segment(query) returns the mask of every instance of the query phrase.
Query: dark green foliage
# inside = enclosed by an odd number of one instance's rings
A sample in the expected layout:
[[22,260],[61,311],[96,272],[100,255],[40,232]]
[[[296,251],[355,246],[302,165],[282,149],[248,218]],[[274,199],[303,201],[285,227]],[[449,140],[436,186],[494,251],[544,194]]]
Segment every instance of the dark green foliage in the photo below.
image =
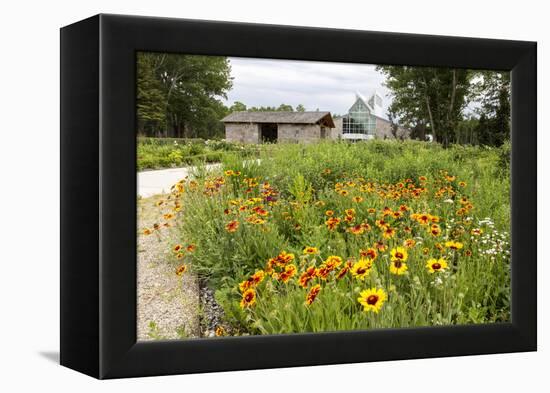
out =
[[466,70],[458,69],[400,66],[381,66],[377,68],[386,76],[386,85],[392,92],[394,99],[389,109],[393,118],[399,118],[402,124],[413,129],[418,123],[429,124],[429,132],[434,136],[435,140],[446,146],[452,142],[452,132],[461,117],[462,110],[465,106],[466,102],[465,98],[469,90],[471,73]]
[[478,83],[474,92],[481,100],[481,106],[477,111],[480,115],[479,125],[476,131],[479,137],[479,143],[494,146],[500,146],[510,138],[510,77],[509,73],[480,72],[481,81]]
[[180,137],[199,137],[207,138],[223,136],[223,125],[218,121],[226,114],[227,110],[220,99],[225,97],[232,84],[229,61],[225,57],[213,56],[197,56],[173,54],[138,53],[137,69],[138,109],[138,133],[147,136]]
[[[493,146],[499,146],[509,139],[510,129],[510,80],[509,73],[441,68],[398,66],[381,66],[376,68],[386,76],[386,86],[391,90],[393,101],[389,108],[389,116],[391,120],[396,119],[404,126],[411,130],[411,138],[422,140],[426,134],[432,134],[437,141],[448,147],[451,143],[470,144],[481,144]],[[476,117],[471,114],[473,108],[468,106],[474,103]],[[464,113],[471,113],[467,118]]]

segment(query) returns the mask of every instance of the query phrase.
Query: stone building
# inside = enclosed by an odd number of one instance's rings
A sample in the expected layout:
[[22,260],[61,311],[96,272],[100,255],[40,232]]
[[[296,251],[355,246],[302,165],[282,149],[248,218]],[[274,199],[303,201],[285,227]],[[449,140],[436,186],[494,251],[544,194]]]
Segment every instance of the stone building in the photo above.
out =
[[335,125],[330,112],[278,112],[274,111],[268,112],[252,112],[245,111],[241,112],[234,112],[227,116],[221,120],[225,126],[225,130],[226,140],[234,142],[254,143],[269,142],[312,142],[322,139],[334,139],[339,138],[337,134],[333,132]]

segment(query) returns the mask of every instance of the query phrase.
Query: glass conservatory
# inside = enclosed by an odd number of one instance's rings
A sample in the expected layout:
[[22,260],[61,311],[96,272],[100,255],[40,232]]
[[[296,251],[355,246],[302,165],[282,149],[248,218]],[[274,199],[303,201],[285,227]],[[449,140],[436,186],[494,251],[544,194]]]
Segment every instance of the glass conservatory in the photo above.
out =
[[355,102],[351,107],[348,112],[343,118],[342,129],[342,139],[359,140],[373,139],[376,131],[376,125],[375,106],[380,102],[381,107],[381,98],[375,93],[367,103],[364,98],[357,93]]

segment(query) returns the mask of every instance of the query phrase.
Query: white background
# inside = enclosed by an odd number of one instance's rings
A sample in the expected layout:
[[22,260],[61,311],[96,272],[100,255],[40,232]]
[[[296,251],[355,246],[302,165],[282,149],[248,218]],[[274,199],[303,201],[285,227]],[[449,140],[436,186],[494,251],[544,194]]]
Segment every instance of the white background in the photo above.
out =
[[[549,354],[548,343],[548,313],[542,313],[549,291],[543,289],[543,281],[549,284],[545,268],[549,232],[545,224],[550,220],[547,200],[549,179],[545,172],[549,169],[548,134],[543,132],[548,116],[543,99],[549,88],[543,65],[549,64],[544,45],[550,42],[548,13],[542,1],[415,1],[319,0],[312,2],[293,0],[259,1],[162,0],[88,1],[8,1],[2,3],[0,14],[0,130],[0,230],[2,234],[0,244],[0,390],[5,392],[20,391],[122,391],[171,392],[216,391],[220,392],[277,391],[332,392],[337,391],[478,392],[547,391]],[[538,40],[539,198],[539,353],[531,353],[286,369],[133,379],[100,382],[57,365],[59,305],[59,27],[100,12],[373,30],[531,40]]]

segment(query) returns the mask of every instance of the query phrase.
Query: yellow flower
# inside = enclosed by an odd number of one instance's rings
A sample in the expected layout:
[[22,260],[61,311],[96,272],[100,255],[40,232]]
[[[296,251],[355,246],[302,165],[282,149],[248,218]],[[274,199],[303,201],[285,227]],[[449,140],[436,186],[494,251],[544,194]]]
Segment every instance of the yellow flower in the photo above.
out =
[[285,283],[286,283],[296,274],[297,270],[296,266],[294,264],[290,264],[285,266],[284,270],[279,274],[279,280]]
[[445,243],[445,247],[455,250],[459,250],[459,249],[463,248],[463,244],[459,242],[452,241],[448,241]]
[[383,237],[388,239],[394,237],[396,233],[395,229],[392,228],[388,226],[388,227],[385,228],[383,232]]
[[180,244],[178,244],[173,247],[173,252],[176,253],[180,252],[181,248],[182,250],[182,245]]
[[329,268],[328,269],[332,271],[333,270],[339,266],[340,266],[342,262],[342,258],[341,257],[332,255],[333,256],[329,256],[325,261],[325,265]]
[[405,273],[408,269],[407,264],[401,260],[399,259],[392,259],[390,263],[390,271],[392,274],[401,275]]
[[181,264],[176,270],[176,274],[179,276],[182,276],[185,272],[187,270],[187,266],[185,264]]
[[426,225],[431,221],[432,217],[431,215],[427,214],[419,214],[416,216],[416,220],[422,225]]
[[308,246],[309,247],[305,247],[303,251],[303,254],[309,255],[313,255],[318,253],[318,249],[316,247],[312,247]]
[[360,280],[364,280],[370,273],[372,269],[373,264],[372,260],[364,258],[360,258],[359,261],[354,264],[351,268],[351,272],[353,276]]
[[413,239],[406,239],[403,244],[404,244],[404,246],[408,248],[412,248],[416,245],[416,241]]
[[313,280],[317,275],[317,270],[314,266],[310,266],[303,272],[299,278],[298,283],[301,287],[306,288],[311,280]]
[[378,254],[374,248],[367,248],[367,250],[360,249],[360,256],[362,257],[366,257],[371,260],[374,261],[377,257]]
[[253,288],[249,288],[243,293],[242,298],[240,303],[240,307],[243,308],[249,307],[253,306],[256,302],[256,293]]
[[226,334],[226,332],[223,326],[218,326],[215,331],[215,335],[218,337],[225,336]]
[[[348,228],[347,231],[355,235],[362,235],[366,231],[365,227],[361,224],[359,224]],[[350,217],[352,216],[348,216],[346,217]]]
[[252,288],[256,286],[262,282],[265,276],[265,272],[262,270],[258,270],[252,275],[247,279],[243,281],[239,284],[239,288],[241,292],[243,292],[250,288]]
[[351,217],[355,216],[355,212],[356,213],[355,209],[351,208],[345,210],[345,214],[348,216],[353,216]]
[[339,281],[341,279],[350,271],[351,267],[351,261],[348,260],[345,265],[338,273],[336,277]]
[[363,311],[368,312],[372,311],[373,312],[378,313],[383,305],[387,298],[386,292],[381,288],[371,288],[360,292],[360,296],[357,300],[363,307]]
[[334,230],[340,223],[340,218],[330,217],[325,223],[329,230]]
[[312,287],[306,297],[305,305],[309,306],[310,305],[311,305],[318,295],[321,289],[321,286],[318,284]]
[[438,236],[440,233],[441,235],[441,230],[440,226],[436,224],[432,224],[432,225],[428,231],[432,236]]
[[399,260],[403,262],[407,260],[408,258],[408,254],[405,248],[403,247],[398,247],[396,248],[391,250],[390,255],[391,253],[391,259],[394,260]]
[[235,220],[231,220],[225,227],[226,231],[231,233],[236,231],[237,230],[239,226],[239,222]]
[[427,261],[426,266],[427,268],[429,273],[441,272],[448,268],[448,265],[444,258],[436,259],[432,258]]

